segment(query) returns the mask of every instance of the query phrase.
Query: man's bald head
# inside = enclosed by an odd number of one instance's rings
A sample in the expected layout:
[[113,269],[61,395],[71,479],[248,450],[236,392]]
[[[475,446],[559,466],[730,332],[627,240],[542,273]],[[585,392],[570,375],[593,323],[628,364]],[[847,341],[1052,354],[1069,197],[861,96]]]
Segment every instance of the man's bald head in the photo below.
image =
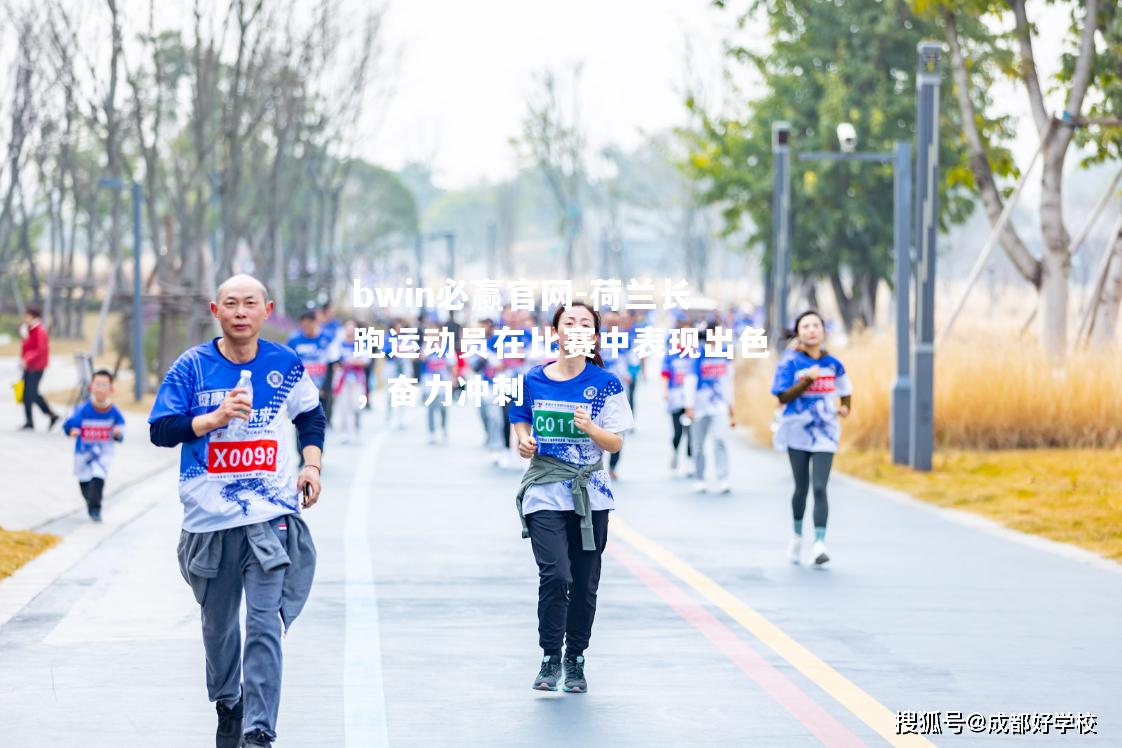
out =
[[266,319],[273,313],[273,302],[268,300],[266,288],[260,281],[250,275],[240,274],[229,278],[218,287],[215,300],[210,303],[211,312],[219,322],[223,332],[223,337],[236,344],[248,343],[256,340]]
[[229,278],[219,285],[216,292],[216,302],[221,304],[226,295],[237,295],[240,299],[254,292],[259,292],[263,303],[268,300],[268,293],[266,287],[257,279],[247,274],[237,274]]

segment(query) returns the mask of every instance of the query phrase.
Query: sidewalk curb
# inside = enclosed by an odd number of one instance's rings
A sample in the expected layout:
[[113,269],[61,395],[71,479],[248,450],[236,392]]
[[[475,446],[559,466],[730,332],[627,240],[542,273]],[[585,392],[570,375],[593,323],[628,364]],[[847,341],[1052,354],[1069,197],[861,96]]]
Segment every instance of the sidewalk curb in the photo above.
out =
[[[161,492],[141,490],[147,480],[163,473],[177,470],[177,465],[173,462],[127,484],[111,494],[121,499],[110,516],[102,523],[87,523],[65,536],[59,544],[34,559],[0,582],[0,627],[4,626],[51,584],[104,542],[153,508],[161,498]],[[173,482],[169,474],[169,486]]]
[[[846,483],[853,487],[869,492],[891,501],[927,512],[952,522],[1001,538],[1085,564],[1107,572],[1122,576],[1122,564],[1078,546],[1009,528],[995,520],[965,510],[942,506],[923,500],[905,492],[876,484],[848,474],[839,469],[834,471],[831,477]],[[781,454],[770,448],[765,448],[751,442],[749,437],[745,436],[741,440],[748,449],[766,453],[775,460],[782,460]]]

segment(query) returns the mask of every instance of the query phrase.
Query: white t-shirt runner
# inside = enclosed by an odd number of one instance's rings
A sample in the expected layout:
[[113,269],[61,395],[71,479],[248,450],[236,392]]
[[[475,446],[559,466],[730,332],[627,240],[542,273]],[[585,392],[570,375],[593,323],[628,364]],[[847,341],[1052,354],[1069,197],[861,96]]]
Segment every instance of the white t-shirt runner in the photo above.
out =
[[216,340],[190,348],[173,363],[160,387],[148,421],[152,423],[165,416],[180,415],[199,416],[215,410],[238,381],[242,369],[252,371],[253,415],[246,432],[236,440],[227,440],[225,427],[181,444],[179,495],[184,508],[183,529],[189,532],[208,532],[253,524],[300,511],[297,490],[297,457],[292,419],[319,406],[318,389],[291,348],[259,339],[257,356],[247,363],[232,363],[217,350]]
[[[589,412],[593,423],[612,433],[622,433],[634,428],[633,414],[618,376],[587,362],[582,372],[571,380],[555,381],[544,374],[545,364],[533,367],[523,379],[523,404],[510,406],[510,423],[524,422],[531,424],[539,453],[577,465],[597,464],[604,452],[587,434],[574,427],[573,416],[576,406],[581,405]],[[524,493],[522,506],[523,515],[542,510],[573,511],[572,479],[555,483],[531,485]],[[588,484],[590,506],[593,511],[615,508],[607,469],[602,469],[591,474]]]

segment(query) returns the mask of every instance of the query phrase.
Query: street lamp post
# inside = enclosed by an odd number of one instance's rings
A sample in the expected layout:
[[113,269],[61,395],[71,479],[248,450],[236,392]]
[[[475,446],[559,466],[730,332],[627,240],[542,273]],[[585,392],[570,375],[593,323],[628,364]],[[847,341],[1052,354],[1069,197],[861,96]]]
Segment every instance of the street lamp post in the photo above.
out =
[[915,208],[915,244],[917,256],[915,323],[915,343],[912,368],[913,384],[911,411],[910,463],[914,470],[931,471],[934,433],[933,411],[934,307],[938,202],[937,178],[938,170],[940,66],[941,43],[926,41],[917,45],[917,86]]
[[[143,398],[145,374],[143,342],[141,263],[141,208],[143,200],[142,185],[137,181],[132,181],[131,186],[134,248],[133,255],[133,330],[132,357],[134,369],[134,399],[139,402]],[[103,177],[98,179],[98,187],[119,190],[124,188],[124,182],[118,177]]]
[[892,461],[900,465],[909,465],[910,424],[912,385],[910,373],[910,335],[911,215],[912,177],[911,144],[906,141],[898,141],[895,148],[894,183],[894,274],[897,350],[897,376],[893,384],[890,412],[890,445]]
[[898,141],[891,152],[855,152],[856,138],[852,125],[838,127],[839,141],[843,150],[839,152],[807,152],[798,154],[799,160],[816,161],[850,161],[893,164],[894,210],[894,244],[897,347],[897,376],[893,385],[890,407],[890,433],[892,457],[895,464],[908,464],[912,386],[909,363],[910,306],[909,291],[911,268],[910,244],[911,196],[911,147],[906,141]]
[[790,150],[789,146],[790,126],[789,122],[781,121],[772,124],[772,147],[774,162],[773,210],[772,231],[773,236],[772,281],[773,292],[772,297],[773,308],[770,315],[774,331],[781,337],[786,327],[787,317],[787,298],[791,226],[790,203]]

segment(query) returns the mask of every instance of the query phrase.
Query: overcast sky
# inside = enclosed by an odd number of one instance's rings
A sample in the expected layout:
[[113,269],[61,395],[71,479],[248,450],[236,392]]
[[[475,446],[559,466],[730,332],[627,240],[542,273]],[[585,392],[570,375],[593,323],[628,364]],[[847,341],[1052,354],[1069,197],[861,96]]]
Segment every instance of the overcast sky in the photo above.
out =
[[706,0],[570,0],[554,3],[513,0],[410,0],[390,3],[384,37],[390,51],[387,63],[398,73],[394,93],[385,112],[368,116],[367,125],[378,130],[362,146],[363,155],[394,169],[411,160],[432,162],[441,186],[454,187],[512,174],[517,161],[509,139],[518,135],[533,72],[549,66],[560,70],[582,62],[581,114],[594,150],[610,143],[633,146],[641,139],[641,130],[653,131],[685,123],[681,91],[686,77],[686,48],[691,45],[694,74],[713,84],[720,83],[721,39],[733,14],[712,9]]
[[[720,98],[725,90],[721,78],[722,44],[735,14],[712,8],[709,0],[571,0],[555,3],[511,0],[398,0],[389,4],[383,38],[387,51],[384,62],[396,83],[387,107],[366,113],[360,147],[362,155],[393,169],[413,160],[432,164],[439,185],[451,188],[510,175],[517,165],[510,139],[518,134],[533,73],[546,67],[561,69],[583,62],[580,104],[593,153],[608,144],[635,145],[644,131],[656,131],[685,123],[682,92],[687,76],[687,47],[693,79],[701,81],[712,96]],[[1060,35],[1067,23],[1063,13],[1037,0],[1030,2],[1030,14],[1042,29],[1036,50],[1042,76],[1054,72],[1060,53]],[[1018,116],[1028,113],[1024,94],[1007,85],[994,91],[1004,108]],[[1014,145],[1019,159],[1029,159],[1038,141],[1027,129]]]

